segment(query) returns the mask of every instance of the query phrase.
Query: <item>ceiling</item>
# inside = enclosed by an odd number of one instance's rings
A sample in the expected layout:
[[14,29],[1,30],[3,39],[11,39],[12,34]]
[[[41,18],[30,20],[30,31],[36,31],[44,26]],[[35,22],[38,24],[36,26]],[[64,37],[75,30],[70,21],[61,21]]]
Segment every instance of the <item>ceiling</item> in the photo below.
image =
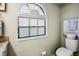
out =
[[57,5],[62,6],[68,3],[56,3]]

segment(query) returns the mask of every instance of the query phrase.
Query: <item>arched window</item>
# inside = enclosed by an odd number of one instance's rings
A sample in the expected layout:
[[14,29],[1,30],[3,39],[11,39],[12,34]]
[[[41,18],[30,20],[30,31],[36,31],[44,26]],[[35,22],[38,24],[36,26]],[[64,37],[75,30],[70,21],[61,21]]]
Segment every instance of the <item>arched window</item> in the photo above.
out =
[[46,26],[47,23],[46,18],[46,14],[43,8],[38,4],[30,3],[25,3],[27,4],[23,4],[19,11],[21,12],[19,12],[18,21],[18,38],[27,38],[32,37],[43,36],[47,34],[47,29],[46,31],[47,25]]

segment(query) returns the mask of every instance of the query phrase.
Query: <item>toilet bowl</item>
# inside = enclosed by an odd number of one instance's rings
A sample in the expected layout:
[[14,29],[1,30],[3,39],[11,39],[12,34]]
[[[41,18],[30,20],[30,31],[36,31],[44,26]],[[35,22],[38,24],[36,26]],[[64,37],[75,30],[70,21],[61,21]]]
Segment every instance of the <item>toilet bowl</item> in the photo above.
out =
[[60,48],[56,50],[56,55],[59,56],[73,56],[73,51],[70,50],[63,47]]

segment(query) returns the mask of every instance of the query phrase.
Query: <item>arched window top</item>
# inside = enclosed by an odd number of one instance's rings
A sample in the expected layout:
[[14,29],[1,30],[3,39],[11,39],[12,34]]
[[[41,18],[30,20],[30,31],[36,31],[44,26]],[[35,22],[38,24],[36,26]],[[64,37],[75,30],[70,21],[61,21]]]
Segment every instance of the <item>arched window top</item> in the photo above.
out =
[[45,11],[43,9],[39,4],[31,3],[26,3],[25,5],[24,3],[20,9],[20,14],[27,14],[40,15],[45,15]]

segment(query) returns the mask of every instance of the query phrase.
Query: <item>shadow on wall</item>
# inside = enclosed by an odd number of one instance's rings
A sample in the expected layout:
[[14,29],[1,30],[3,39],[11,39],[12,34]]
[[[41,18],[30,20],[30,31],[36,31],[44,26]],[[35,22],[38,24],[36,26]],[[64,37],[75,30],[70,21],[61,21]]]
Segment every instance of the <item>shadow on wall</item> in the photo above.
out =
[[12,43],[9,43],[8,48],[8,56],[17,56],[11,44]]

